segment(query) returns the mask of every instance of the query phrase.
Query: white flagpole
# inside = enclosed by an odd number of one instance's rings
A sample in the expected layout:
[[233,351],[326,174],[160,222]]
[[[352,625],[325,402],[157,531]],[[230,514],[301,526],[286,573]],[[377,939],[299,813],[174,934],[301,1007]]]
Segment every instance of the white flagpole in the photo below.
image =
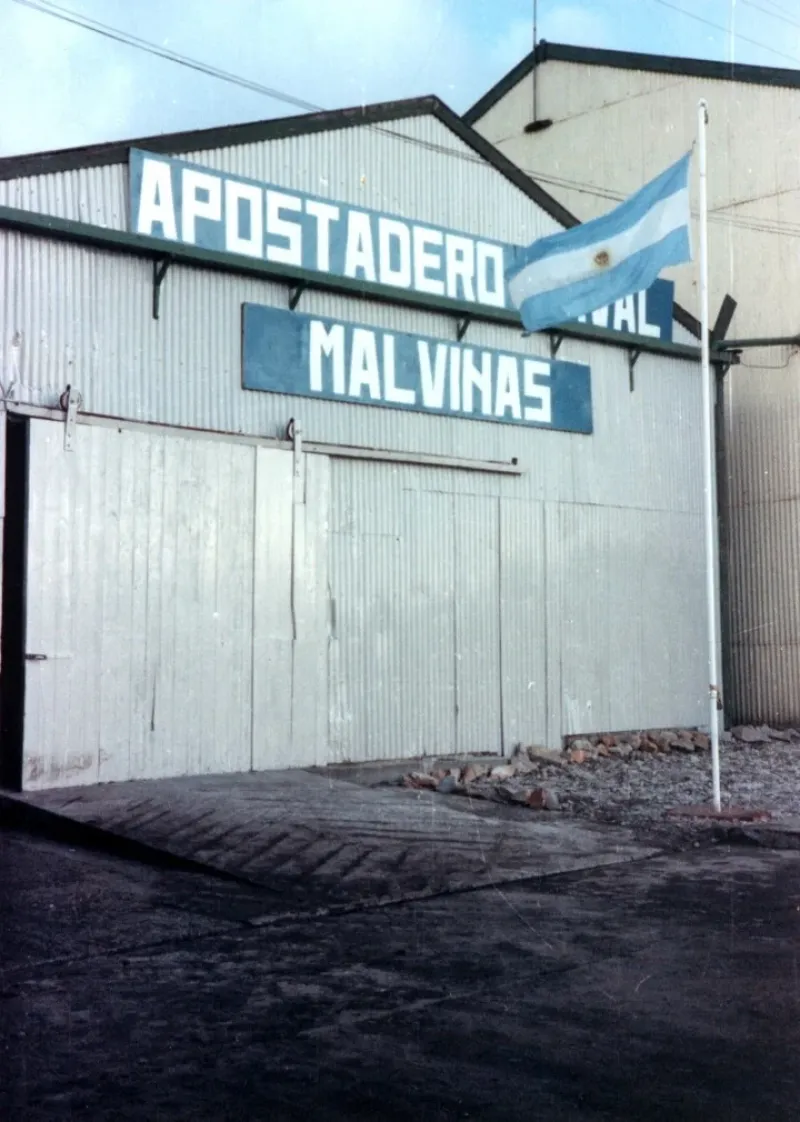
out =
[[715,481],[714,446],[714,421],[710,357],[708,269],[708,220],[706,135],[708,120],[708,104],[703,98],[698,105],[699,201],[700,244],[699,253],[701,324],[701,365],[703,421],[704,495],[706,590],[708,621],[709,716],[712,766],[713,803],[715,812],[721,811],[719,743],[719,705],[720,697],[718,655],[717,617],[716,531],[714,485]]

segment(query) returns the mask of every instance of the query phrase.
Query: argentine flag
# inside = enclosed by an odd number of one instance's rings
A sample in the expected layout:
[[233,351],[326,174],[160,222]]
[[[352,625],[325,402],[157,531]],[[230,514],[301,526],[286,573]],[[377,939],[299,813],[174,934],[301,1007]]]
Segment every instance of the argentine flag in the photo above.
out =
[[557,234],[547,236],[518,251],[505,271],[510,299],[520,313],[525,330],[532,332],[563,324],[650,287],[664,267],[678,265],[691,260],[689,173],[691,152],[606,215]]

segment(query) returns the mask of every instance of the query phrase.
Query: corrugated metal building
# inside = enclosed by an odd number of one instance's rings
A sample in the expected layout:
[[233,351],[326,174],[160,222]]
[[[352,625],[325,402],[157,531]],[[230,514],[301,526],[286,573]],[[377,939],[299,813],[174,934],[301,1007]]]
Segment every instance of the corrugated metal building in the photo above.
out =
[[[574,47],[543,42],[467,113],[465,119],[524,171],[541,178],[557,198],[584,220],[597,216],[684,153],[695,140],[698,99],[708,100],[710,294],[713,314],[729,292],[740,302],[729,335],[742,340],[797,337],[800,323],[795,295],[800,285],[800,165],[795,139],[800,108],[799,71]],[[721,489],[727,575],[725,603],[727,714],[733,721],[787,724],[800,722],[800,580],[796,561],[800,539],[800,351],[796,345],[748,349],[726,376],[724,434],[727,471]],[[678,299],[690,310],[698,306],[694,271],[684,268],[673,272]]]
[[5,451],[2,680],[4,782],[31,788],[134,778],[410,757],[422,753],[502,752],[518,742],[558,745],[567,733],[703,724],[706,703],[699,370],[696,325],[661,287],[612,309],[607,329],[579,324],[525,339],[501,282],[504,249],[575,220],[442,103],[430,99],[0,161],[0,325]]

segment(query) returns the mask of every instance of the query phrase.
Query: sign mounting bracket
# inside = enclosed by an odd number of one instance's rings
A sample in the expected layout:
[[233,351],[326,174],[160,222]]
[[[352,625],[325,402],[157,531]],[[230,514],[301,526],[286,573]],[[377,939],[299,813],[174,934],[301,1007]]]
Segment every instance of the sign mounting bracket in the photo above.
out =
[[550,353],[552,359],[556,357],[564,339],[564,335],[556,332],[551,334],[549,338],[550,344]]
[[300,299],[307,287],[306,283],[301,281],[295,284],[292,284],[289,289],[289,300],[288,305],[290,310],[294,311],[295,310]]
[[456,330],[456,338],[458,342],[462,341],[472,321],[472,317],[468,316],[461,317],[457,319]]
[[168,256],[157,258],[153,260],[153,287],[152,310],[152,318],[158,321],[160,309],[160,296],[161,286],[164,280],[169,267],[172,262],[172,258]]
[[635,387],[634,380],[634,370],[637,362],[642,353],[642,349],[633,348],[628,349],[629,388],[630,392],[633,392]]

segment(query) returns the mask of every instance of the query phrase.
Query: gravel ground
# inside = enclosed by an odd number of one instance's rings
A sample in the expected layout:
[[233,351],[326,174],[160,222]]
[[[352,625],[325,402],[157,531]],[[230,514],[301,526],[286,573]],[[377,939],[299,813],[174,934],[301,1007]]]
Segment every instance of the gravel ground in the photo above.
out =
[[[711,837],[708,820],[669,816],[668,811],[693,806],[710,806],[712,791],[710,751],[629,751],[625,758],[590,756],[580,763],[570,762],[567,753],[554,762],[540,758],[508,761],[519,768],[516,774],[457,783],[455,778],[442,780],[441,795],[461,801],[466,796],[475,811],[484,800],[514,805],[514,813],[548,814],[551,809],[569,817],[631,828],[644,840],[654,844],[682,848],[690,841]],[[794,734],[791,742],[774,740],[756,744],[729,739],[720,747],[722,806],[769,812],[771,822],[800,821],[800,736]],[[526,797],[535,790],[546,793],[547,810],[536,809],[536,795],[531,805],[526,805]],[[436,773],[427,780],[436,786]]]
[[[707,825],[693,826],[691,822],[672,823],[666,818],[669,809],[711,803],[711,758],[708,750],[694,753],[670,752],[655,754],[634,753],[627,759],[606,758],[590,759],[581,764],[539,764],[532,773],[513,777],[505,786],[525,789],[541,786],[556,792],[563,813],[597,822],[622,825],[667,836],[707,831]],[[800,744],[774,743],[756,745],[733,743],[721,746],[721,781],[723,805],[770,811],[773,822],[800,818]]]

